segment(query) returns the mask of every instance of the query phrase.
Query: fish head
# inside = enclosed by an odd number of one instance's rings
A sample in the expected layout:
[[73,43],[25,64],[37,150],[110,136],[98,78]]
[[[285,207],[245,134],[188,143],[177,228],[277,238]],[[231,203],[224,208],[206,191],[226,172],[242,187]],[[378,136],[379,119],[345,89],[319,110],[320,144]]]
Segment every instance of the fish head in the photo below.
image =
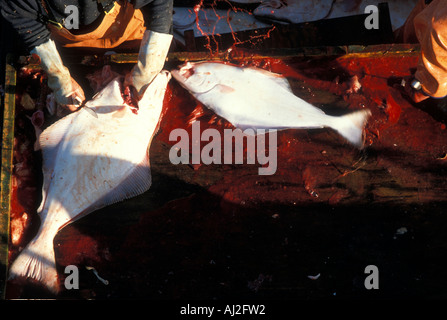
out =
[[[109,82],[102,90],[95,94],[91,100],[87,102],[85,106],[92,109],[96,112],[100,112],[101,107],[103,109],[102,113],[106,112],[105,109],[115,110],[119,106],[125,106],[135,108],[134,106],[128,104],[128,100],[124,98],[126,94],[123,87],[124,77],[118,76]],[[167,85],[171,77],[170,71],[162,70],[152,81],[145,90],[138,104],[137,109],[142,110],[147,109],[151,106],[158,103],[160,99],[163,99],[166,91]]]
[[171,79],[171,73],[163,69],[152,81],[147,87],[143,95],[138,103],[139,109],[143,109],[154,104],[154,103],[158,103],[159,99],[163,100],[169,80]]
[[123,103],[123,97],[122,95],[121,84],[125,78],[118,76],[112,80],[102,89],[93,96],[91,100],[89,100],[86,104],[87,107],[92,107],[104,105],[119,105]]
[[182,86],[193,94],[199,94],[207,92],[211,90],[220,83],[219,72],[216,72],[217,63],[194,63],[188,62],[183,65],[177,70],[171,71],[172,75]]

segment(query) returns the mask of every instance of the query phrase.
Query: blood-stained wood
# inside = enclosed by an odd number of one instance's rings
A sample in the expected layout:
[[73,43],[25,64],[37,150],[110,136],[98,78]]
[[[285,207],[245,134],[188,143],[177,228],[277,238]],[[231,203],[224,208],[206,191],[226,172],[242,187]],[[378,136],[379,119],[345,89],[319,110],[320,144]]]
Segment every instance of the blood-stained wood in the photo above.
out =
[[9,223],[10,217],[10,211],[11,193],[12,187],[11,183],[12,177],[13,150],[14,140],[15,96],[16,75],[16,71],[12,65],[12,57],[8,55],[8,61],[6,62],[5,75],[5,93],[3,114],[2,135],[1,160],[1,164],[0,209],[0,274],[0,297],[5,297],[6,287],[6,274],[8,262]]
[[[63,292],[62,297],[79,298],[279,298],[304,298],[355,297],[442,295],[447,281],[442,272],[447,240],[443,210],[447,188],[447,135],[444,115],[436,110],[436,101],[429,100],[417,105],[406,99],[399,87],[400,79],[413,73],[419,55],[417,47],[386,45],[372,48],[359,47],[324,49],[329,54],[258,54],[247,52],[220,53],[226,62],[258,67],[287,76],[295,94],[331,114],[342,114],[367,107],[373,113],[366,127],[364,150],[355,149],[329,129],[280,131],[277,137],[277,172],[270,176],[258,176],[258,164],[173,165],[169,159],[169,152],[176,142],[169,139],[170,132],[181,127],[190,133],[192,120],[200,121],[202,131],[210,127],[221,132],[232,125],[208,111],[173,79],[169,84],[159,131],[151,146],[152,188],[145,194],[98,211],[62,229],[53,241],[61,278],[66,265],[75,265],[80,268],[81,290]],[[362,273],[367,264],[377,264],[385,278],[379,294],[364,291]],[[28,285],[9,282],[9,297],[36,297],[49,296]],[[179,53],[167,63],[172,68],[190,53]],[[132,63],[128,60],[124,63],[110,63],[117,70]],[[18,246],[10,249],[12,257],[20,250]],[[91,267],[108,283],[98,280]],[[311,281],[307,276],[319,274],[320,278]],[[407,234],[396,232],[406,226]],[[205,53],[194,53],[203,60]]]

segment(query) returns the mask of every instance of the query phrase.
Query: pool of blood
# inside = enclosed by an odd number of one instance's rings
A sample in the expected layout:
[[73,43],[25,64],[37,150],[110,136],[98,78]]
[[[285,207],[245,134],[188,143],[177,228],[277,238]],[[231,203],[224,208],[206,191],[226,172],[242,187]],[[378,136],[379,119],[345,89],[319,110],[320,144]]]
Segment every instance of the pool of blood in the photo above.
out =
[[[330,129],[279,131],[277,137],[277,172],[270,176],[258,176],[259,164],[173,165],[169,159],[169,151],[176,142],[168,138],[173,129],[183,128],[190,133],[192,121],[200,121],[201,130],[233,128],[231,124],[209,111],[173,80],[169,83],[159,130],[150,147],[151,169],[154,180],[151,189],[143,195],[97,211],[62,229],[54,240],[60,279],[64,279],[63,267],[72,263],[80,267],[81,290],[61,292],[61,297],[78,298],[264,298],[268,299],[287,298],[379,297],[434,295],[445,295],[438,283],[447,283],[439,264],[447,239],[442,208],[445,203],[447,140],[445,121],[432,99],[417,105],[405,98],[398,85],[400,78],[410,75],[414,70],[418,57],[387,57],[377,58],[313,57],[288,59],[247,59],[241,66],[255,66],[287,76],[295,94],[330,114],[339,115],[367,107],[372,113],[365,131],[365,149],[356,150]],[[29,239],[36,223],[36,201],[25,202],[25,190],[14,186],[11,235],[23,233],[22,239]],[[363,288],[365,265],[378,264],[384,274],[393,274],[377,294]],[[30,297],[49,294],[35,289],[9,283],[9,297]],[[91,266],[110,283],[105,286],[87,267]],[[11,259],[26,241],[11,247]],[[396,230],[405,225],[408,234],[397,235]],[[316,281],[307,277],[318,273],[322,276]],[[32,196],[38,198],[37,191],[32,188]]]

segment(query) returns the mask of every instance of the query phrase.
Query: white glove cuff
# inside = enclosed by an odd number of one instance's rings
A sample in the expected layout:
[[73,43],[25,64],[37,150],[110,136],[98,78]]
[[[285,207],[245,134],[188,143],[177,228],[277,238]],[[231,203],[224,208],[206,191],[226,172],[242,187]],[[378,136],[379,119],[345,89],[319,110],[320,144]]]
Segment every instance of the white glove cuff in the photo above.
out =
[[72,94],[72,82],[70,72],[64,65],[53,40],[49,39],[48,41],[34,48],[31,53],[37,54],[40,58],[42,68],[48,76],[48,86],[53,90],[56,100],[60,103],[65,104],[69,103],[67,97]]
[[169,34],[160,33],[149,30],[146,30],[141,43],[139,52],[138,61],[132,70],[133,86],[137,89],[140,94],[144,86],[150,83],[153,79],[162,69],[166,60],[166,57],[168,53],[173,36]]

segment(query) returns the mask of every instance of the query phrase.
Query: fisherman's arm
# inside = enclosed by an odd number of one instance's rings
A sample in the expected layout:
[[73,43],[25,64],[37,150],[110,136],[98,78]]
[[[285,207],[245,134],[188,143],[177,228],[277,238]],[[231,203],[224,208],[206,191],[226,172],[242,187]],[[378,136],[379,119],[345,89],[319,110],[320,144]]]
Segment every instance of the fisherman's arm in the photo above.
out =
[[126,78],[126,84],[131,85],[135,88],[139,96],[143,94],[146,87],[162,69],[173,38],[172,33],[173,0],[136,0],[134,3],[135,8],[141,10],[145,21],[146,29],[139,50],[138,62],[133,68],[131,72]]
[[4,0],[0,0],[1,12],[5,20],[10,23],[13,29],[17,31],[18,36],[26,48],[30,51],[35,47],[47,41],[50,37],[50,33],[43,21],[39,21],[39,15],[43,15],[41,6],[38,0],[20,0],[16,1]]
[[447,8],[444,0],[420,0],[417,6],[414,10],[413,18],[409,22],[414,30],[413,32],[416,36],[421,46],[419,59],[416,72],[412,78],[407,78],[405,88],[407,93],[415,102],[419,102],[431,97],[439,99],[447,96]]
[[17,32],[19,37],[28,51],[39,56],[41,61],[41,65],[48,78],[48,86],[52,89],[55,96],[55,100],[61,105],[71,110],[75,110],[77,107],[85,98],[82,88],[76,82],[71,76],[69,71],[64,65],[57,49],[54,43],[50,38],[50,32],[42,18],[46,15],[39,1],[37,0],[20,0],[14,1],[0,0],[2,15],[12,26]]

